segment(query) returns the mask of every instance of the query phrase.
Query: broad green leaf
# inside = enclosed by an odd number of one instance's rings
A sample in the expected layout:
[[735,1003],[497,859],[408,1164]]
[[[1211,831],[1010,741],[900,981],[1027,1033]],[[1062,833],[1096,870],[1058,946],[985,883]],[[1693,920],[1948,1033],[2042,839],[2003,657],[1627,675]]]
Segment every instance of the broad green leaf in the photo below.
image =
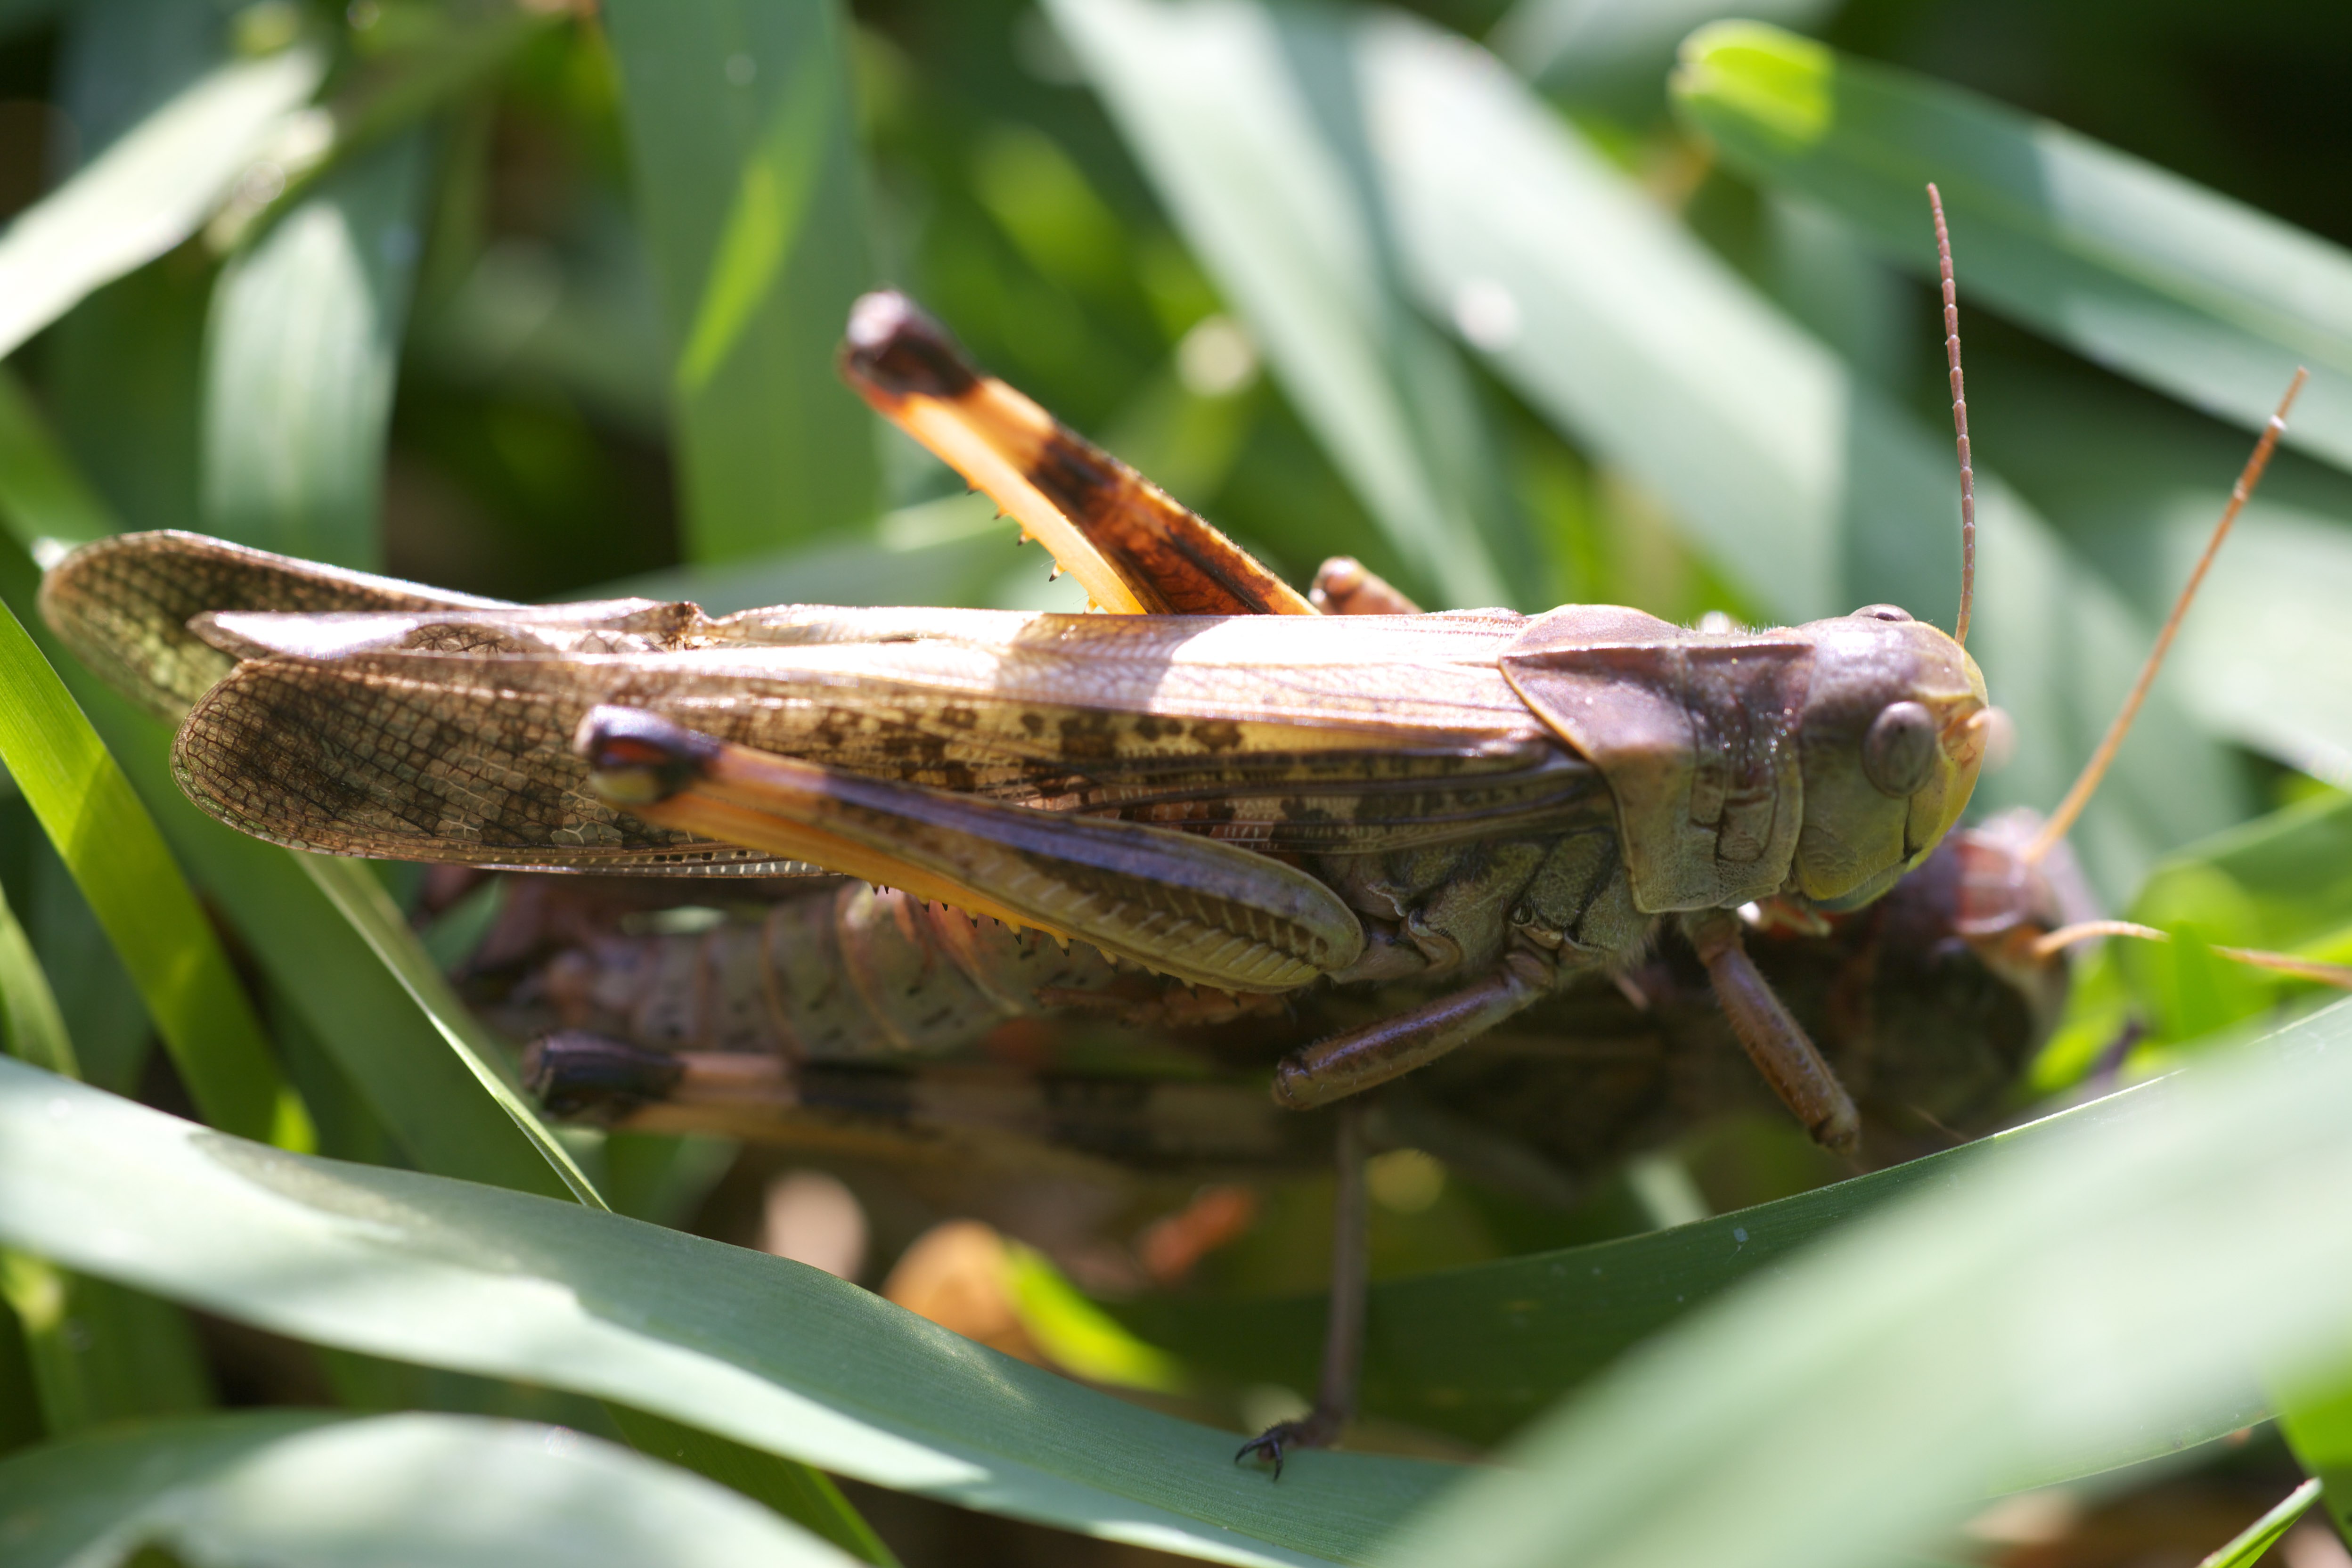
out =
[[242,1321],[323,1344],[588,1393],[834,1472],[961,1504],[1212,1560],[1252,1563],[1360,1559],[1386,1527],[1454,1473],[1447,1467],[1361,1455],[1316,1454],[1294,1459],[1279,1487],[1232,1463],[1234,1436],[1129,1405],[962,1340],[844,1281],[791,1262],[567,1204],[410,1173],[293,1156],[226,1137],[14,1062],[0,1061],[0,1240]]
[[2202,1559],[2198,1568],[2253,1568],[2272,1545],[2285,1534],[2320,1496],[2323,1483],[2318,1478],[2306,1480],[2227,1543]]
[[458,999],[380,882],[362,861],[298,853],[295,862],[360,936],[488,1097],[508,1116],[579,1202],[602,1210],[608,1206],[572,1156],[525,1100],[498,1046]]
[[1925,184],[1937,182],[1950,218],[1958,287],[2095,362],[2252,429],[2262,426],[2299,363],[2314,372],[2287,441],[2352,467],[2352,255],[2321,238],[2067,129],[1916,75],[1843,56],[1817,42],[1755,23],[1721,23],[1688,39],[1673,83],[1677,106],[1740,167],[1765,182],[1803,191],[1838,213],[1904,265],[1932,277],[1937,257],[1923,215]]
[[1344,32],[1318,14],[1226,3],[1172,8],[1132,0],[1059,0],[1048,6],[1197,254],[1263,347],[1284,387],[1411,572],[1407,588],[1459,607],[1514,603],[1514,584],[1530,584],[1527,548],[1496,487],[1496,460],[1472,383],[1454,352],[1406,303],[1368,141],[1375,132],[1349,65]]
[[780,6],[750,0],[619,0],[603,12],[620,70],[637,205],[675,344],[672,374],[689,556],[726,562],[871,519],[877,502],[878,469],[872,419],[834,374],[833,358],[851,301],[869,279],[863,191],[855,137],[845,21],[834,0]]
[[23,1452],[0,1464],[0,1538],[10,1542],[10,1562],[30,1568],[119,1562],[142,1545],[159,1546],[191,1563],[299,1563],[314,1568],[398,1568],[427,1563],[450,1568],[737,1568],[742,1564],[845,1565],[854,1559],[722,1487],[562,1426],[419,1413],[348,1419],[323,1413],[268,1411],[132,1426]]
[[9,696],[0,706],[0,753],[122,959],[198,1108],[213,1125],[249,1135],[301,1138],[299,1108],[283,1084],[244,992],[170,852],[116,763],[15,615],[0,607],[0,686]]
[[620,1405],[606,1409],[633,1447],[712,1479],[763,1504],[857,1560],[882,1568],[899,1568],[894,1554],[843,1496],[831,1479],[813,1468],[656,1415]]
[[299,47],[266,58],[225,64],[164,104],[52,194],[16,218],[0,238],[0,355],[11,352],[91,291],[162,254],[186,239],[268,143],[283,119],[310,98],[323,73],[323,58]]
[[2352,1166],[2340,1127],[2352,1108],[2352,1006],[2337,1005],[2236,1051],[2215,1053],[2171,1078],[2014,1135],[1946,1182],[1931,1182],[1629,1355],[1416,1523],[1387,1559],[1469,1568],[1538,1563],[1857,1565],[1935,1540],[1995,1492],[2087,1473],[2214,1435],[2228,1411],[2259,1412],[2259,1386],[2340,1386],[2347,1361],[2343,1326],[2352,1297],[2352,1237],[2333,1220]]
[[[1504,1258],[1474,1267],[1377,1282],[1371,1287],[1362,1389],[1364,1410],[1486,1445],[1502,1439],[1674,1321],[1749,1278],[1782,1270],[1792,1255],[1895,1198],[1954,1184],[1995,1149],[2053,1141],[2073,1124],[2110,1118],[2127,1101],[2088,1106],[1948,1152],[1741,1211],[1576,1248]],[[1142,1337],[1235,1381],[1310,1387],[1320,1349],[1328,1300],[1318,1294],[1267,1300],[1144,1298],[1114,1309]],[[2248,1418],[2232,1405],[2199,1434],[2216,1436]]]
[[208,531],[257,547],[362,569],[382,564],[377,525],[384,443],[398,355],[420,244],[419,215],[431,139],[418,129],[389,140],[332,170],[222,272],[215,289],[207,337],[203,449],[204,514]]

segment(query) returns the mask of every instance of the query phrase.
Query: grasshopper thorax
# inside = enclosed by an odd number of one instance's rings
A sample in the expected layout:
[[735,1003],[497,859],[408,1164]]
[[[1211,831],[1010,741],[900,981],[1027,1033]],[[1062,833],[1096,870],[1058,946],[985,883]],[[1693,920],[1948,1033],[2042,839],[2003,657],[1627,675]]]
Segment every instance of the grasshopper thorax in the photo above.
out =
[[1498,659],[1505,677],[1537,717],[1602,773],[1615,800],[1623,856],[1636,907],[1649,914],[1727,907],[1788,892],[1819,902],[1857,903],[1876,896],[1936,847],[1967,804],[1982,758],[1985,686],[1975,664],[1951,637],[1885,605],[1795,627],[1732,635],[1686,630],[1630,609],[1570,605],[1533,620]]

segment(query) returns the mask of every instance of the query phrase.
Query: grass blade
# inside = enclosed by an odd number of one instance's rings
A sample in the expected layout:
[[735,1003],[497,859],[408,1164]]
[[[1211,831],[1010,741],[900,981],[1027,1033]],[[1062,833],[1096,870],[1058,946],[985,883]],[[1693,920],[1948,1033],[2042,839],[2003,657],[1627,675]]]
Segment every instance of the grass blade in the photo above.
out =
[[609,1405],[606,1409],[634,1448],[704,1475],[765,1505],[859,1561],[881,1568],[899,1568],[895,1556],[827,1476],[814,1468],[646,1412]]
[[122,959],[198,1108],[213,1126],[248,1136],[300,1138],[299,1104],[286,1089],[242,989],[176,863],[121,770],[16,616],[0,606],[0,686],[10,697],[0,708],[0,753]]
[[427,1015],[289,852],[252,840],[206,817],[180,795],[169,771],[169,732],[89,678],[76,684],[180,856],[221,907],[268,976],[330,1053],[409,1159],[423,1170],[558,1197],[570,1189],[446,1043],[450,1036]]
[[447,984],[378,879],[360,861],[298,854],[296,863],[367,945],[480,1088],[513,1122],[580,1203],[599,1209],[609,1208],[592,1183],[521,1096],[519,1087],[499,1070],[505,1058]]
[[67,868],[43,837],[29,835],[30,879],[27,924],[36,934],[32,948],[49,983],[79,1066],[76,1077],[117,1092],[131,1092],[142,1075],[154,1034],[137,990]]
[[2315,1478],[2304,1482],[2238,1535],[2202,1560],[2198,1568],[2253,1568],[2266,1552],[2298,1521],[2321,1494],[2322,1481]]
[[114,1422],[199,1411],[215,1403],[209,1369],[184,1313],[171,1303],[104,1279],[67,1270],[24,1252],[0,1247],[0,1295],[20,1326],[43,1426],[53,1437],[68,1436]]
[[1769,184],[1800,189],[1828,205],[1903,265],[1933,277],[1937,256],[1921,223],[1924,184],[1937,180],[1950,216],[1962,289],[2088,358],[2250,429],[2260,429],[2296,366],[2314,372],[2287,442],[2352,468],[2352,255],[2306,232],[2058,125],[1907,72],[1840,55],[1817,42],[1756,23],[1721,23],[1688,39],[1673,85],[1677,107],[1738,165]]
[[2216,1416],[2260,1411],[2259,1375],[2284,1391],[2342,1386],[2348,1353],[2342,1325],[2352,1289],[2352,1238],[2334,1220],[2352,1163],[2340,1127],[2352,1108],[2352,1006],[2338,1005],[2112,1101],[2105,1114],[2045,1122],[1822,1244],[1625,1360],[1516,1445],[1508,1461],[1444,1500],[1390,1560],[1479,1567],[1538,1563],[1857,1565],[1877,1562],[1958,1524],[1989,1493],[2085,1473],[2212,1433]]
[[30,942],[4,892],[0,890],[0,1044],[12,1056],[63,1076],[80,1079],[78,1058],[60,1008]]
[[66,545],[87,542],[114,531],[114,522],[106,507],[64,458],[17,377],[0,368],[0,524],[7,527],[26,552],[36,552],[44,537]]
[[1365,142],[1370,132],[1339,29],[1318,14],[1240,5],[1171,8],[1128,0],[1062,0],[1049,7],[1190,243],[1264,348],[1290,396],[1410,570],[1412,590],[1457,606],[1511,603],[1511,584],[1537,581],[1494,486],[1491,445],[1465,366],[1405,300]]
[[[67,1435],[110,1421],[199,1409],[213,1404],[210,1374],[184,1316],[177,1308],[107,1280],[72,1274],[30,1255],[0,1249],[0,1296],[14,1321],[0,1331],[20,1340],[41,1426],[53,1435]],[[78,1078],[77,1053],[57,1000],[12,910],[0,899],[0,1014],[7,1054],[68,1078]]]
[[203,506],[208,531],[260,548],[367,570],[382,564],[377,525],[384,441],[398,355],[420,242],[418,208],[425,194],[430,137],[420,129],[385,142],[332,171],[223,271],[215,286],[207,338],[203,447]]
[[873,518],[880,485],[875,431],[867,413],[833,373],[833,356],[850,302],[869,279],[845,20],[835,0],[782,6],[748,0],[617,0],[603,11],[621,72],[638,208],[676,345],[672,379],[690,558],[728,561]]
[[296,1562],[321,1568],[369,1568],[387,1563],[432,1563],[459,1568],[733,1568],[751,1563],[833,1568],[853,1559],[722,1488],[589,1436],[538,1424],[416,1413],[352,1420],[316,1412],[259,1412],[137,1426],[28,1451],[0,1464],[0,1530],[11,1542],[11,1562],[33,1568],[114,1560],[135,1546],[152,1542],[190,1562]]
[[[268,973],[410,1157],[425,1169],[550,1194],[571,1190],[551,1163],[506,1102],[483,1100],[475,1073],[491,1072],[476,1051],[447,1049],[475,1026],[432,1016],[432,1004],[457,1007],[445,988],[413,993],[287,853],[252,841],[204,817],[180,793],[170,773],[168,732],[75,667],[69,676],[84,711],[95,717],[140,793]],[[18,537],[48,536],[51,513],[35,510],[52,496],[85,496],[53,445],[30,419],[0,420],[0,510]],[[0,595],[29,614],[35,585],[30,563],[13,551],[0,551]],[[61,526],[109,521],[92,501],[57,518]],[[379,932],[388,943],[415,942],[404,926],[398,936]],[[26,456],[25,480],[8,458]]]
[[308,100],[322,76],[324,58],[308,48],[293,48],[264,59],[234,62],[219,68],[163,106],[53,194],[17,216],[0,238],[0,355],[5,355],[92,291],[187,239],[260,150],[283,116]]
[[1449,1467],[1360,1455],[1311,1454],[1294,1459],[1279,1488],[1232,1464],[1234,1436],[1127,1405],[977,1346],[818,1270],[568,1204],[409,1173],[297,1157],[230,1139],[14,1062],[0,1060],[0,1239],[280,1332],[355,1351],[581,1391],[833,1471],[981,1509],[1223,1562],[1259,1563],[1361,1559],[1380,1532],[1454,1473]]

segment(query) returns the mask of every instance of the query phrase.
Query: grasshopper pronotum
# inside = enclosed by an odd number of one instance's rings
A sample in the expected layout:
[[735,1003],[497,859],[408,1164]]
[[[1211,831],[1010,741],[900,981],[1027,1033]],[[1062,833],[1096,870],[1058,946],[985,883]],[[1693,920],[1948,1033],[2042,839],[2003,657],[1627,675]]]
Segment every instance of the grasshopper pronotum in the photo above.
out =
[[[1450,1053],[1580,977],[1621,971],[1672,921],[1697,954],[1738,1040],[1773,1089],[1823,1145],[1851,1150],[1861,1131],[1855,1103],[1745,950],[1739,909],[1766,900],[1835,911],[1874,900],[1935,851],[1969,801],[1988,740],[1985,683],[1959,641],[1892,606],[1763,633],[1687,630],[1619,606],[1419,614],[1324,615],[1204,521],[964,361],[943,331],[896,294],[859,301],[843,364],[860,394],[999,500],[1111,615],[779,607],[714,619],[686,604],[499,605],[175,534],[125,536],[76,551],[45,582],[44,613],[86,661],[160,713],[188,710],[173,754],[183,788],[232,826],[301,848],[505,868],[741,875],[804,863],[1092,948],[1240,1011],[1255,997],[1369,987],[1412,997],[1401,1010],[1303,1045],[1276,1068],[1275,1100],[1294,1110],[1340,1101]],[[1361,1314],[1360,1126],[1340,1117],[1342,1184],[1332,1332],[1317,1412],[1244,1447],[1268,1457],[1333,1439],[1349,1413]],[[1328,608],[1402,609],[1379,584],[1336,566],[1323,577]],[[1966,479],[1955,313],[1946,302]]]

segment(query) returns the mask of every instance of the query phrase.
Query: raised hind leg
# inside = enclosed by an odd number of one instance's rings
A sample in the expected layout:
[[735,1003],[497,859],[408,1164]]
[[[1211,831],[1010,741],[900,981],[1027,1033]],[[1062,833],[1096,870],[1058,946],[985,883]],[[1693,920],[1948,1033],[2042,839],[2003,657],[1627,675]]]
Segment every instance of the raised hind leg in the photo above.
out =
[[872,405],[984,491],[1048,548],[1058,565],[1076,575],[1098,607],[1112,612],[1211,615],[1313,614],[1307,601],[1223,534],[1119,460],[1062,425],[1027,395],[972,365],[943,327],[898,292],[882,291],[861,297],[853,310],[839,364],[847,382]]

